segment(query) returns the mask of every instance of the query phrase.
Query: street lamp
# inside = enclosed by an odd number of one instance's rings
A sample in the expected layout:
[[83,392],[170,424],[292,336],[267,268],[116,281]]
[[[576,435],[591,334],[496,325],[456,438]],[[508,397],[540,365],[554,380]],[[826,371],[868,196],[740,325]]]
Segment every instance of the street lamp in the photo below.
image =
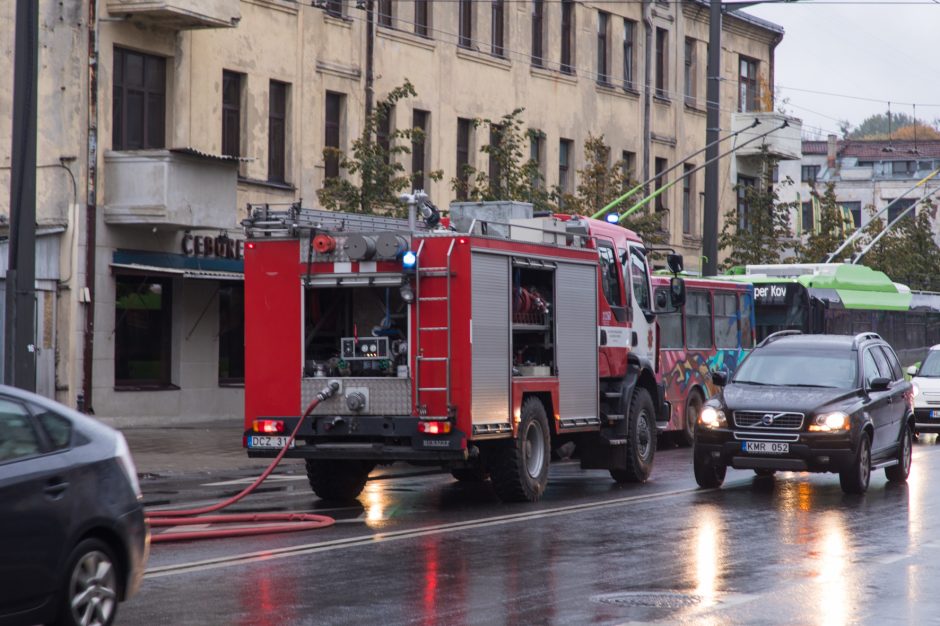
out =
[[799,0],[748,0],[740,2],[732,2],[720,0],[710,0],[709,43],[707,64],[706,117],[706,139],[705,198],[703,221],[703,249],[704,261],[701,273],[706,276],[717,275],[717,262],[719,187],[718,141],[720,128],[720,66],[722,15],[727,10],[731,11],[759,4],[785,2],[794,2]]

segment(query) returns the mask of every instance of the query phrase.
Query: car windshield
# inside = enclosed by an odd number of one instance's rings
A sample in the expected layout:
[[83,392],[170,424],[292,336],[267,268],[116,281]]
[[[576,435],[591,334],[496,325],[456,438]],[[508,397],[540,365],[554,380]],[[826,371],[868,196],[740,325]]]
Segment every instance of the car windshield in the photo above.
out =
[[936,377],[940,377],[940,350],[931,350],[917,372],[917,377],[928,377],[932,378]]
[[840,388],[855,388],[857,363],[855,353],[836,354],[816,352],[793,353],[776,350],[777,351],[754,351],[740,366],[733,380],[733,383],[780,386],[794,386]]

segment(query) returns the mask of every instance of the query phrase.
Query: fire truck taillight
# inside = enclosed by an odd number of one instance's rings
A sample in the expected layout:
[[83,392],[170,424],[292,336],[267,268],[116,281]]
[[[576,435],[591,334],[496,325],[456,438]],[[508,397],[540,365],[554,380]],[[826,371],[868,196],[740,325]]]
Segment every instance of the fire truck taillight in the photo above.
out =
[[271,434],[276,433],[281,433],[285,431],[285,423],[281,420],[253,420],[253,429],[255,432]]
[[444,421],[420,421],[418,424],[418,432],[429,435],[440,435],[449,434],[451,431],[451,423]]
[[321,233],[316,235],[313,241],[313,246],[318,254],[326,254],[334,251],[336,247],[336,240],[332,236]]

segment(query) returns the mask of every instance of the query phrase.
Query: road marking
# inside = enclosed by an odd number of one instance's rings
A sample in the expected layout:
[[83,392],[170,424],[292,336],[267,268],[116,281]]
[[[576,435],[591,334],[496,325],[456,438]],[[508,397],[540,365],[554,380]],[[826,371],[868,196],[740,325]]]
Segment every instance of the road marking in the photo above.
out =
[[[631,496],[615,499],[484,518],[398,531],[385,532],[269,550],[258,551],[204,560],[152,568],[145,573],[145,578],[156,578],[186,573],[200,572],[254,562],[267,561],[355,547],[450,533],[574,514],[587,511],[606,509],[676,497],[704,491],[697,486],[659,493]],[[727,488],[746,485],[752,482],[748,479],[725,484]]]

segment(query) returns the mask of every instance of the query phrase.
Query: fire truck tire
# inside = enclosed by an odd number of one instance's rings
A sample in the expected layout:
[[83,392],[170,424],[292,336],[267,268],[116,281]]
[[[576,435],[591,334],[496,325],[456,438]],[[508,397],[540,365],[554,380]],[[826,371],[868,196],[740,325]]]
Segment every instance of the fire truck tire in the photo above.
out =
[[627,427],[626,462],[626,469],[610,469],[610,475],[617,483],[638,482],[646,482],[652,470],[657,438],[654,405],[647,390],[641,387],[636,387],[631,402]]
[[493,450],[493,456],[489,467],[492,482],[497,495],[503,502],[534,502],[539,500],[543,493],[547,484],[550,455],[550,435],[549,426],[544,405],[537,398],[529,397],[522,405],[516,439]]
[[355,460],[330,460],[306,459],[306,471],[309,483],[314,493],[323,500],[340,501],[348,501],[356,499],[362,491],[373,467],[371,463]]
[[703,407],[704,401],[700,392],[693,390],[690,394],[686,406],[683,427],[683,437],[687,445],[691,446],[694,441],[694,433],[699,414]]
[[481,467],[471,467],[469,468],[452,468],[450,471],[452,476],[459,482],[476,483],[480,483],[485,481],[487,477],[485,470]]

